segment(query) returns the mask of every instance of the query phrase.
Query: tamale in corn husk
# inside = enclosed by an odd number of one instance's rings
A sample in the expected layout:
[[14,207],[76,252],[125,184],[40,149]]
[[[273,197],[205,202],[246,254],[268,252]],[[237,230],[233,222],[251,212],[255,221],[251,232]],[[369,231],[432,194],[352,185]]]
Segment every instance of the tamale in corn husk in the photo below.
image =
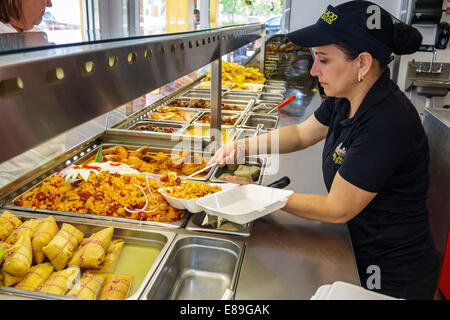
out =
[[28,236],[21,236],[13,246],[9,249],[3,265],[3,271],[8,274],[14,277],[24,277],[30,270],[32,263],[32,254],[31,241]]
[[80,273],[80,269],[76,266],[72,266],[74,267],[69,267],[63,270],[57,271],[52,274],[43,284],[40,288],[39,292],[54,294],[65,295],[73,286],[78,280]]
[[8,211],[4,211],[0,217],[0,241],[5,241],[12,232],[23,223],[22,222],[18,217]]
[[10,287],[20,282],[24,277],[24,276],[19,277],[13,276],[3,271],[3,285],[7,287]]
[[88,272],[84,272],[80,280],[67,294],[67,296],[71,296],[81,298],[94,300],[97,299],[98,294],[105,280],[106,275],[94,275]]
[[79,230],[73,226],[64,222],[60,230],[46,246],[42,248],[43,253],[46,255],[57,271],[61,270],[66,267],[67,263],[72,256],[79,243],[83,238],[84,234]]
[[14,244],[21,236],[25,236],[30,238],[31,239],[36,231],[37,231],[42,222],[42,220],[38,219],[31,219],[26,221],[13,231],[6,240],[7,243]]
[[49,262],[44,263],[33,266],[23,280],[18,283],[15,288],[34,291],[38,291],[44,282],[50,277],[54,270],[53,265]]
[[106,254],[103,264],[102,264],[100,269],[89,269],[88,271],[95,274],[100,273],[112,273],[114,270],[115,266],[117,263],[119,256],[124,245],[124,240],[122,239],[115,239],[117,240],[112,240]]
[[2,246],[4,248],[3,255],[1,255],[0,260],[0,265],[1,267],[9,250],[14,245],[9,244],[5,242],[0,242],[0,253],[2,249],[1,250]]
[[42,248],[48,244],[58,232],[58,226],[56,222],[52,216],[50,216],[44,219],[43,219],[41,224],[37,230],[34,234],[32,238],[32,246],[34,259],[36,264],[41,264],[45,259],[45,255]]
[[114,231],[114,227],[109,227],[101,230],[95,233],[87,239],[79,249],[75,253],[69,263],[69,265],[77,265],[84,269],[96,269],[100,268],[105,259],[106,253],[110,245],[111,241]]
[[132,279],[133,281],[133,276],[125,275],[114,274],[108,275],[106,277],[105,283],[102,290],[100,294],[99,300],[125,300],[128,296],[131,285]]

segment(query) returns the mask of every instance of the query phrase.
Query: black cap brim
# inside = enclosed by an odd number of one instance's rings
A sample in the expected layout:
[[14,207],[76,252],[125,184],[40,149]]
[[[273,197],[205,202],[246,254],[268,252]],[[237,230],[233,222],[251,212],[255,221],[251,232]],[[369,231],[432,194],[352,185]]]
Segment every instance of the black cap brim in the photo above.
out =
[[339,42],[343,40],[338,34],[336,34],[332,28],[328,28],[321,24],[315,24],[286,34],[287,39],[294,44],[299,46],[308,48],[312,47],[316,47]]

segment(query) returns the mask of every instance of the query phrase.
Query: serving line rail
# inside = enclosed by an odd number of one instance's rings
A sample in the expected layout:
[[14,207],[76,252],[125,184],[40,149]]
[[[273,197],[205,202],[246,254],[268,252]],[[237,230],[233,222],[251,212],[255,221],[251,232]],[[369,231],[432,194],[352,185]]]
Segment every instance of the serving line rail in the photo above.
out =
[[[1,147],[0,162],[5,161],[66,131],[95,118],[124,104],[213,62],[212,73],[215,84],[214,74],[218,71],[216,61],[221,61],[221,56],[261,37],[264,30],[264,24],[254,24],[187,33],[141,37],[96,43],[68,45],[0,55],[0,109],[2,116],[0,120]],[[24,125],[18,126],[19,121]]]

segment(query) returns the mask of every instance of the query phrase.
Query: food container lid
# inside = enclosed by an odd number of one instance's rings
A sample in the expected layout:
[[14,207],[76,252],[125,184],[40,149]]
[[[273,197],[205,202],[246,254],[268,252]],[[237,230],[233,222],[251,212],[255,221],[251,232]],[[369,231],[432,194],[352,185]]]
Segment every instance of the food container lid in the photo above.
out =
[[196,204],[204,209],[205,212],[209,214],[219,216],[232,222],[243,224],[250,222],[284,207],[288,199],[294,192],[289,190],[285,190],[261,186],[254,184],[248,184],[222,191],[200,199],[196,200]]
[[337,281],[330,285],[324,285],[318,288],[316,292],[312,297],[311,300],[403,300],[386,295],[366,289],[360,286],[341,281]]

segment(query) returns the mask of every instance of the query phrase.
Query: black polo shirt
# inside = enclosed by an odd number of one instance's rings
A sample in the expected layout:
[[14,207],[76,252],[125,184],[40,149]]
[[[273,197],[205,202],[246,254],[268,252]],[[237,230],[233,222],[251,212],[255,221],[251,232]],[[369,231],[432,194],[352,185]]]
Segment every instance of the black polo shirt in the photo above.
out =
[[[424,298],[423,293],[414,291],[430,291],[435,289],[438,266],[436,264],[437,259],[429,226],[426,198],[429,181],[428,171],[429,157],[427,138],[417,111],[410,101],[390,78],[390,73],[387,69],[369,91],[354,116],[349,119],[350,103],[346,98],[327,98],[315,112],[315,117],[323,124],[329,127],[323,152],[323,175],[326,187],[329,191],[337,171],[348,182],[366,191],[378,193],[376,197],[355,217],[347,223],[351,237],[362,286],[366,286],[367,277],[371,275],[366,268],[372,265],[379,266],[381,273],[381,292],[403,298]],[[430,275],[430,279],[424,279],[425,275]]]

